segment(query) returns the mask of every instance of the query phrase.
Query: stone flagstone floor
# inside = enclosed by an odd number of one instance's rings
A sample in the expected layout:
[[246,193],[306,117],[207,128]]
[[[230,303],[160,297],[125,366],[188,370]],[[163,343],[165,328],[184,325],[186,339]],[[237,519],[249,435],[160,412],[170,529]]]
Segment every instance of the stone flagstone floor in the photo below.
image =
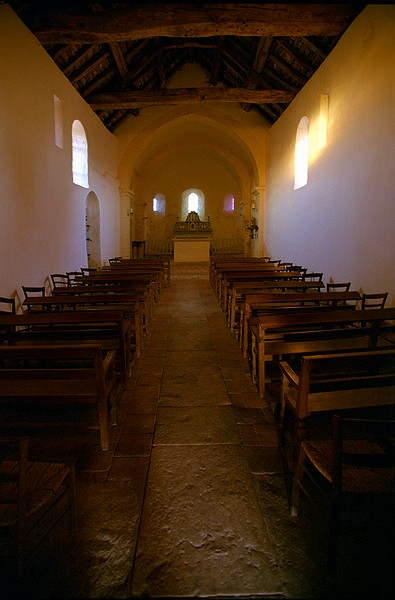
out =
[[[287,489],[278,446],[277,426],[267,403],[260,399],[235,340],[230,334],[216,298],[208,282],[208,264],[172,265],[172,283],[163,292],[155,309],[150,337],[145,343],[141,358],[135,362],[128,385],[121,399],[118,425],[114,428],[110,450],[102,453],[94,435],[53,440],[53,448],[82,447],[81,457],[77,465],[78,485],[79,527],[76,538],[59,531],[59,536],[43,545],[29,566],[28,584],[22,591],[22,597],[69,598],[161,598],[183,597],[234,598],[328,598],[325,580],[325,521],[306,508],[295,523],[289,517]],[[379,560],[372,575],[370,558],[362,551],[361,556],[348,562],[341,598],[367,597],[387,598],[388,572],[386,560]]]

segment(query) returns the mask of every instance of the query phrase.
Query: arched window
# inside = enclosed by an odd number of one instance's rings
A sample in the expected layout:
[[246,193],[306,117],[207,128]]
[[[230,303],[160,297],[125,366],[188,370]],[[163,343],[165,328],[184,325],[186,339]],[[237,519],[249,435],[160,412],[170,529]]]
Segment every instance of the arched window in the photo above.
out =
[[194,211],[194,212],[198,212],[199,197],[198,196],[195,192],[191,192],[188,196],[188,213]]
[[89,188],[88,171],[88,146],[84,128],[80,121],[75,120],[72,125],[72,167],[73,183],[81,186],[85,188]]
[[297,129],[295,146],[294,179],[294,190],[298,189],[306,185],[308,180],[308,148],[309,126],[309,122],[308,118],[304,116],[300,121]]
[[156,193],[152,201],[152,210],[157,213],[164,214],[165,212],[165,198],[164,194],[160,193]]
[[232,193],[228,193],[224,198],[224,213],[227,214],[233,213],[235,208],[235,201],[234,197]]
[[194,188],[189,188],[182,193],[181,214],[181,219],[184,220],[190,212],[196,212],[201,220],[205,220],[205,200],[204,193],[200,189]]

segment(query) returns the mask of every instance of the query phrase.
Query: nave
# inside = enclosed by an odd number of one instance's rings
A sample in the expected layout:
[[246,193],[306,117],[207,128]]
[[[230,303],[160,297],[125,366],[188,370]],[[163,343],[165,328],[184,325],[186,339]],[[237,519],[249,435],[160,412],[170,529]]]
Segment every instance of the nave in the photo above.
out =
[[[208,265],[172,265],[172,284],[163,291],[154,311],[152,327],[140,358],[135,360],[120,407],[118,425],[113,428],[110,450],[103,452],[95,434],[68,438],[68,447],[82,449],[77,468],[79,528],[75,539],[62,532],[44,545],[30,564],[24,597],[78,598],[185,597],[319,598],[327,596],[325,577],[325,521],[307,506],[295,523],[289,516],[287,485],[279,450],[277,424],[269,407],[270,398],[261,399],[251,378],[247,361],[242,356],[208,280]],[[378,557],[373,570],[370,557],[358,543],[350,520],[347,542],[355,551],[347,564],[343,590],[343,597],[369,597],[374,589],[376,598],[387,597],[379,592],[389,574],[388,565]],[[53,444],[68,450],[64,441],[54,439]]]

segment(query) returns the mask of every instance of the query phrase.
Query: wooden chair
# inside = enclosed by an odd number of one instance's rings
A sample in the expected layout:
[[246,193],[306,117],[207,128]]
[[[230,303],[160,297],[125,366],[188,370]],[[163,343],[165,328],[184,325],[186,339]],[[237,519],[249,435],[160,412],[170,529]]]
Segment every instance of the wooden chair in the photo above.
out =
[[[14,298],[0,297],[0,315],[3,314],[5,315],[10,314],[16,315],[16,303]],[[3,339],[9,337],[10,333],[14,331],[14,327],[5,325],[0,327],[0,344]]]
[[321,281],[323,277],[323,273],[317,272],[305,272],[303,275],[303,280],[308,281]]
[[350,290],[351,282],[337,283],[331,282],[326,284],[326,291],[329,292],[347,292]]
[[67,272],[66,274],[68,281],[68,285],[73,286],[71,285],[76,285],[75,278],[76,276],[80,276],[82,275],[81,271],[74,271],[72,272]]
[[[388,292],[383,293],[369,294],[362,294],[361,301],[361,309],[373,309],[384,308],[388,294]],[[362,321],[361,324],[362,327],[366,327],[369,321]]]
[[[301,443],[297,465],[295,471],[291,502],[291,516],[296,517],[299,510],[301,491],[311,500],[313,499],[312,491],[317,488],[329,499],[330,509],[329,545],[328,559],[330,582],[335,583],[336,576],[341,509],[344,494],[360,495],[383,494],[394,494],[395,466],[395,420],[381,420],[346,418],[335,415],[332,418],[332,439],[305,440]],[[313,482],[313,486],[308,487],[307,482]]]
[[68,285],[68,278],[66,274],[55,273],[50,275],[54,289],[56,287],[63,287]]
[[[331,282],[326,284],[326,291],[329,292],[347,292],[350,290],[351,282],[347,282],[337,283]],[[337,303],[339,305],[344,305],[348,303],[346,301],[342,301]]]
[[74,473],[74,467],[62,463],[40,462],[30,462],[29,457],[29,437],[0,437],[0,532],[8,537],[7,555],[16,556],[16,565],[19,582],[23,579],[25,564],[30,552],[53,528],[54,524],[51,520],[51,509],[62,507],[61,512],[57,516],[56,523],[69,513],[71,527],[76,528]]
[[[22,286],[22,288],[24,295],[25,299],[29,297],[40,296],[45,296],[45,287],[43,286]],[[40,311],[41,313],[42,307],[34,308],[30,306],[27,309],[28,312],[33,312]]]
[[361,305],[361,309],[370,308],[384,308],[387,298],[389,292],[384,292],[386,293],[366,294],[367,293],[362,294]]
[[307,272],[307,268],[305,268],[300,265],[294,265],[289,269],[286,270],[298,271],[301,272],[302,275],[305,275]]
[[93,272],[95,272],[98,270],[95,268],[90,268],[88,267],[84,268],[85,267],[81,268],[81,273],[84,275],[88,275]]
[[0,314],[16,314],[16,306],[15,299],[13,298],[4,297],[0,297]]

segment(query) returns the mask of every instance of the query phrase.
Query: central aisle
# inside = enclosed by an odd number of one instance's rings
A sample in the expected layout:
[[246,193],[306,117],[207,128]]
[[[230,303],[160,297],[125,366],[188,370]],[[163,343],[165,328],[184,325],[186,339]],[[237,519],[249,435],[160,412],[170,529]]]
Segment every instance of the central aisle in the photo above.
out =
[[[154,331],[144,351],[143,361],[152,361],[152,383],[161,377],[160,395],[146,490],[132,576],[132,595],[155,597],[238,595],[283,595],[281,578],[250,470],[235,413],[244,406],[264,408],[250,377],[248,367],[228,329],[217,300],[208,283],[208,268],[191,270],[195,274],[188,279],[188,268],[174,266],[171,286],[165,290],[155,311]],[[270,421],[270,411],[266,410],[269,435],[274,435],[274,426]],[[276,465],[280,468],[276,448]]]

